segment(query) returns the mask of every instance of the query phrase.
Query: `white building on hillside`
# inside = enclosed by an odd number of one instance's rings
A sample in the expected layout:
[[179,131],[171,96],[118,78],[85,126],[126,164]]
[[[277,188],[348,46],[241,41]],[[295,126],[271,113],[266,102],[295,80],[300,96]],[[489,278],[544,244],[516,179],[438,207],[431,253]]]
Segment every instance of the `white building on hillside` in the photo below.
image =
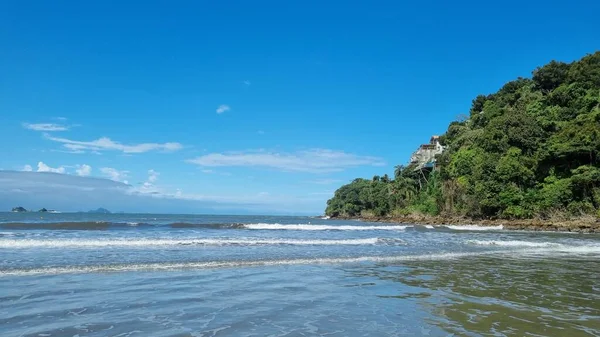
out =
[[434,168],[436,159],[435,156],[444,152],[444,147],[440,144],[439,140],[439,136],[435,135],[431,137],[429,144],[422,144],[417,151],[413,153],[410,160],[411,164],[417,164],[417,169],[428,168]]

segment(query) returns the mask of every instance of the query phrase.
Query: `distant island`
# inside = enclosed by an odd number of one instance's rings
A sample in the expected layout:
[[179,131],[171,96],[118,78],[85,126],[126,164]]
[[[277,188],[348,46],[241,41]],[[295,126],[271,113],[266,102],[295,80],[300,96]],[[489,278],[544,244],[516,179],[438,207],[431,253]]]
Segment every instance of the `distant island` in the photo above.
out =
[[[29,211],[24,207],[18,206],[12,208],[11,212],[18,213],[30,212],[34,212],[36,211]],[[43,208],[36,212],[40,213],[60,213],[56,211],[54,211],[56,210]]]
[[[79,212],[82,213],[93,213],[106,214],[110,214],[112,213],[108,210],[104,208],[99,208],[94,210],[90,210],[86,212]],[[30,211],[23,207],[20,206],[12,208],[11,212],[17,212],[15,213],[26,212],[34,212],[36,211]],[[41,209],[36,212],[44,213],[61,213],[54,210],[43,208]]]
[[[24,207],[18,206],[19,207],[15,207],[10,211],[15,212],[33,212],[26,209]],[[45,208],[43,208],[37,211],[38,212],[46,213],[47,212],[52,213],[56,213],[56,211],[54,210],[49,210]]]
[[95,213],[108,214],[112,213],[110,211],[104,208],[99,208],[95,210],[91,210],[86,213]]
[[494,94],[476,96],[472,103],[469,113],[450,124],[445,134],[432,137],[430,142],[420,146],[411,158],[409,164],[396,166],[393,177],[386,175],[365,179],[359,178],[339,188],[327,203],[325,214],[334,218],[366,218],[387,221],[467,222],[511,223],[520,228],[535,229],[551,224],[558,230],[600,231],[600,51],[571,63],[553,61],[534,70],[532,78],[519,78],[506,84]]

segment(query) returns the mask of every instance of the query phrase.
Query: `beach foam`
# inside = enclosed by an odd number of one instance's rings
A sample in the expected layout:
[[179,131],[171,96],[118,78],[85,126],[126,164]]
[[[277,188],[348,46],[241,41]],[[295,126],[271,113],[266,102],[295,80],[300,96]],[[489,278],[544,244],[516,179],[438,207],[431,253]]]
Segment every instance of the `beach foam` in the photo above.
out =
[[468,240],[467,243],[475,245],[488,246],[513,247],[533,247],[537,248],[548,247],[560,247],[564,245],[558,243],[552,242],[545,242],[523,241],[511,240],[507,241],[495,240]]
[[359,231],[382,230],[403,230],[407,228],[407,226],[392,225],[372,226],[337,225],[323,225],[301,224],[276,224],[259,223],[255,224],[246,224],[242,226],[247,229],[262,230],[286,230],[321,231],[328,230],[351,231]]
[[[469,257],[488,256],[503,256],[503,258],[536,258],[540,256],[546,257],[577,254],[587,255],[592,254],[596,255],[600,254],[600,244],[576,246],[560,245],[556,247],[548,246],[512,250],[469,252],[447,252],[435,254],[424,254],[389,256],[365,256],[342,258],[310,258],[288,259],[252,260],[218,261],[146,263],[128,264],[94,265],[35,268],[17,268],[0,270],[0,277],[16,276],[46,275],[88,273],[101,273],[147,271],[153,272],[160,271],[193,270],[224,268],[240,268],[266,266],[293,265],[345,264],[369,263],[390,263],[420,261],[441,261],[452,260]],[[489,245],[504,245],[501,243],[485,243]],[[506,246],[516,246],[512,242]],[[506,243],[511,241],[502,241]]]
[[0,270],[0,276],[19,276],[85,273],[126,272],[135,271],[159,271],[182,270],[226,268],[267,266],[290,265],[331,264],[345,264],[369,262],[382,263],[389,263],[407,261],[432,260],[449,260],[463,257],[481,255],[481,253],[443,253],[439,254],[414,255],[394,256],[365,256],[349,258],[325,258],[303,259],[262,260],[258,261],[220,261],[198,262],[166,263],[130,264],[112,265],[80,266],[53,267],[32,269],[22,269]]
[[224,245],[372,245],[380,242],[378,238],[352,239],[337,240],[305,239],[232,239],[227,238],[205,239],[145,239],[135,238],[127,239],[121,238],[119,239],[53,239],[0,239],[0,248],[76,248],[117,247],[141,247],[164,246],[193,245],[219,246]]
[[524,255],[531,254],[541,254],[546,255],[554,253],[573,254],[600,254],[600,244],[594,243],[590,244],[570,245],[565,243],[549,242],[526,241],[512,240],[468,240],[467,243],[469,244],[485,246],[494,246],[512,248],[536,248],[534,249],[523,250]]
[[443,227],[454,230],[473,231],[484,231],[497,230],[501,230],[503,229],[503,225],[491,226],[469,225],[444,225],[440,227]]

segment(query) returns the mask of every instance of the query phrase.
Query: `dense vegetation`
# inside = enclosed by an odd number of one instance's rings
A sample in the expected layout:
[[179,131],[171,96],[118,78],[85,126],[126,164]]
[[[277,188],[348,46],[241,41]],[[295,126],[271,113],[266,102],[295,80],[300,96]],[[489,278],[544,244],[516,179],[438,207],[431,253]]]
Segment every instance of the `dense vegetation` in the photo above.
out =
[[393,178],[376,176],[371,179],[357,179],[337,190],[334,197],[327,202],[326,214],[332,216],[377,216],[419,214],[462,216],[477,218],[503,218],[507,219],[562,216],[600,215],[600,51],[569,64],[555,61],[533,71],[533,78],[519,78],[506,84],[495,94],[477,96],[472,102],[470,114],[461,120],[452,122],[440,140],[447,150],[437,158],[437,169],[423,172],[412,166],[397,166]]

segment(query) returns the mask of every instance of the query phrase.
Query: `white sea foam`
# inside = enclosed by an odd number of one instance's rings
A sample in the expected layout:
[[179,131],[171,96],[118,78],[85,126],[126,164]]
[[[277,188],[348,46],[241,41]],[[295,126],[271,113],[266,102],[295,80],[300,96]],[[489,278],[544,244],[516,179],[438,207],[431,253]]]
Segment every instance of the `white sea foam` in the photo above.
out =
[[434,226],[430,225],[425,225],[425,228],[430,229],[434,229]]
[[488,246],[513,247],[530,247],[534,248],[553,247],[562,247],[563,245],[553,242],[545,242],[523,241],[511,240],[507,241],[495,240],[468,240],[467,243],[475,245]]
[[407,228],[407,226],[394,225],[364,226],[342,225],[323,225],[301,224],[276,224],[259,223],[255,224],[245,224],[243,228],[258,230],[287,230],[320,231],[329,230],[352,231],[388,230],[403,230]]
[[141,247],[164,246],[191,245],[205,245],[210,246],[233,245],[373,245],[379,242],[378,238],[350,239],[341,240],[299,239],[230,239],[226,238],[204,239],[143,239],[137,238],[127,239],[122,238],[118,239],[41,239],[0,239],[0,248],[70,248],[115,247]]
[[512,248],[536,248],[534,249],[528,249],[520,251],[525,255],[530,254],[542,254],[546,255],[551,253],[580,254],[600,254],[600,244],[583,244],[579,245],[554,242],[521,241],[515,240],[469,240],[467,243],[476,245],[505,247]]
[[561,252],[565,253],[584,254],[600,254],[600,245],[596,244],[597,245],[593,245],[571,246],[564,246],[559,248],[558,251]]
[[497,230],[501,230],[503,229],[503,225],[491,226],[469,225],[444,225],[441,227],[445,227],[454,230],[476,231],[484,231]]
[[118,265],[75,266],[29,269],[0,270],[0,276],[19,276],[59,274],[84,273],[120,272],[141,271],[160,271],[179,270],[247,267],[289,265],[334,264],[347,264],[368,262],[381,263],[390,263],[408,261],[437,260],[448,260],[471,256],[484,255],[481,253],[443,253],[439,254],[412,255],[394,256],[365,256],[349,258],[323,258],[301,259],[266,260],[252,261],[221,261],[199,262],[165,263],[132,264]]
[[420,261],[441,261],[480,256],[487,256],[508,254],[509,258],[546,256],[559,256],[563,254],[582,254],[587,255],[592,254],[596,255],[600,254],[600,244],[573,246],[560,245],[555,247],[530,248],[505,251],[495,251],[463,252],[415,255],[385,256],[365,256],[346,258],[319,258],[297,259],[264,260],[246,261],[241,260],[233,261],[182,262],[150,263],[110,265],[76,266],[53,267],[32,269],[14,269],[0,270],[0,277],[13,276],[48,275],[61,274],[90,273],[128,272],[137,271],[160,271],[228,268],[237,268],[286,265],[348,264],[369,262],[374,263],[390,263]]

